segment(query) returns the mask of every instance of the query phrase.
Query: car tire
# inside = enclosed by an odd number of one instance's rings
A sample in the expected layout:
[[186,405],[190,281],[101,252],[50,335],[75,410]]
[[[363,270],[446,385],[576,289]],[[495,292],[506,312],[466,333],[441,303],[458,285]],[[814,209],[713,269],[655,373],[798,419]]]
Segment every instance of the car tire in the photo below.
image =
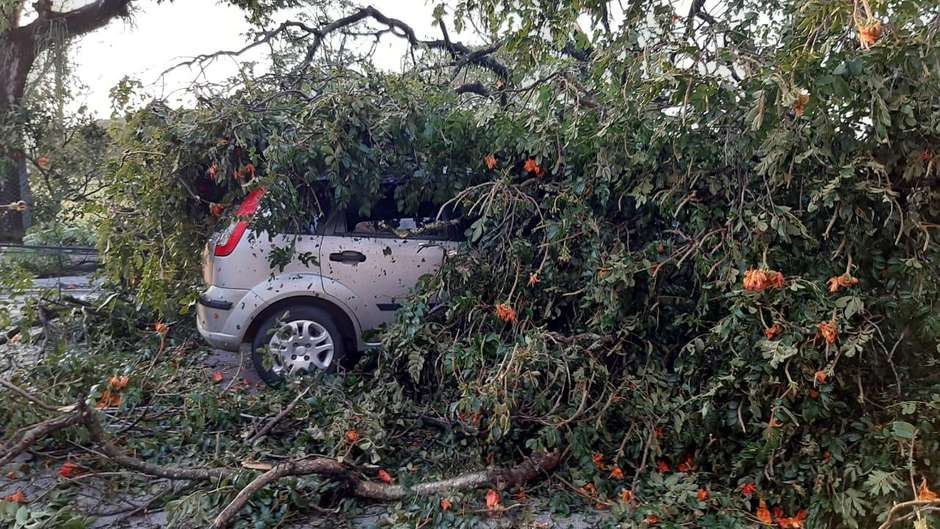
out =
[[[344,339],[332,317],[326,310],[315,306],[298,304],[285,307],[270,314],[259,326],[251,345],[252,362],[256,371],[262,380],[269,385],[275,387],[281,384],[286,376],[290,376],[301,369],[311,372],[318,370],[328,372],[333,372],[346,354]],[[333,346],[328,358],[324,348],[327,343]],[[272,349],[277,349],[281,352],[276,354]]]

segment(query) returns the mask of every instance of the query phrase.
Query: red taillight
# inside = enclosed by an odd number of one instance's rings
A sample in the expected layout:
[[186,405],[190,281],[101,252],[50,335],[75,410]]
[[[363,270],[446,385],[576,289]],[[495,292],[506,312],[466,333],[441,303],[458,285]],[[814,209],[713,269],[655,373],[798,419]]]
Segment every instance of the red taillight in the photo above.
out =
[[221,235],[215,247],[214,256],[227,256],[231,254],[237,246],[248,227],[248,222],[245,218],[251,217],[255,213],[259,206],[261,198],[265,192],[265,188],[259,188],[249,194],[239,207],[236,213],[238,220],[225,231]]

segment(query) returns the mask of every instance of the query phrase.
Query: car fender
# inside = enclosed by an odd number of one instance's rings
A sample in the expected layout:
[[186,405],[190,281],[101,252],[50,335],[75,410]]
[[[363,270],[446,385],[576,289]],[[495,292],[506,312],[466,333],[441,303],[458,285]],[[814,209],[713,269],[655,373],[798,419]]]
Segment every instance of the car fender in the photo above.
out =
[[[325,278],[318,274],[293,272],[276,275],[251,289],[237,305],[233,308],[226,327],[226,333],[238,336],[243,341],[248,330],[259,314],[279,301],[290,298],[305,297],[316,298],[327,302],[339,308],[347,317],[353,325],[357,344],[361,345],[361,325],[355,313],[350,309],[350,305],[356,303],[356,295],[343,285],[329,278]],[[325,293],[323,286],[325,282],[330,282],[332,295]]]

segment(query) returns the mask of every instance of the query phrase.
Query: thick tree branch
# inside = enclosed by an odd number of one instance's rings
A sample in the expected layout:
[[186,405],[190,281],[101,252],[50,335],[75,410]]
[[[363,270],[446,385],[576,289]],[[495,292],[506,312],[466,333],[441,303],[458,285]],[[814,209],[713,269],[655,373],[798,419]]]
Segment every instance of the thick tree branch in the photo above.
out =
[[445,50],[450,54],[457,68],[470,64],[490,70],[504,80],[509,78],[510,69],[495,59],[491,55],[501,47],[503,43],[496,43],[480,49],[473,49],[462,43],[450,40],[445,27],[441,26],[445,38],[438,40],[423,40],[418,38],[413,28],[401,20],[387,16],[372,6],[368,6],[317,28],[298,21],[285,21],[273,29],[260,34],[259,38],[237,50],[225,50],[198,56],[175,65],[161,73],[161,76],[177,68],[206,62],[222,56],[239,56],[256,47],[267,43],[291,30],[301,32],[312,39],[298,69],[302,73],[308,68],[327,36],[368,19],[372,19],[388,28],[387,32],[408,41],[412,47]]
[[0,468],[12,461],[14,458],[27,449],[33,444],[48,435],[81,422],[82,417],[81,413],[73,412],[68,414],[38,423],[25,431],[20,437],[18,441],[11,442],[9,447],[4,447],[4,453],[0,455]]
[[465,474],[448,479],[416,484],[410,487],[373,482],[352,477],[350,469],[336,460],[323,458],[288,462],[277,465],[258,477],[241,490],[232,502],[220,512],[213,523],[213,529],[225,528],[256,492],[268,485],[284,477],[313,474],[330,477],[348,483],[351,494],[358,497],[384,501],[393,501],[412,496],[426,496],[461,490],[485,487],[508,488],[540,477],[552,470],[560,463],[561,457],[560,452],[550,452],[533,458],[513,467],[492,469]]
[[49,30],[52,24],[63,24],[69,37],[75,37],[93,31],[102,27],[115,17],[125,17],[129,15],[128,7],[132,0],[97,0],[78,8],[64,12],[57,12],[50,9],[41,11],[37,19],[27,25],[14,30],[21,35],[35,36],[43,34]]

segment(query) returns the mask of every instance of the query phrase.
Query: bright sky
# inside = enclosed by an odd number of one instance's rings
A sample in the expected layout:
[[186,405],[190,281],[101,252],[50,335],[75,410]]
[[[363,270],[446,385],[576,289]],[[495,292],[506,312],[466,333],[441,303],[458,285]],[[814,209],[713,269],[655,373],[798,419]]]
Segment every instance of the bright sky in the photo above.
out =
[[[242,48],[248,41],[244,34],[250,29],[239,9],[211,0],[179,0],[157,4],[154,0],[139,0],[133,20],[128,22],[118,20],[78,41],[75,47],[76,74],[90,90],[74,102],[74,106],[85,104],[100,117],[109,117],[111,110],[109,90],[125,75],[139,79],[152,95],[167,98],[171,104],[181,102],[182,91],[201,74],[197,69],[179,69],[159,81],[159,72],[192,56],[216,51]],[[431,16],[433,7],[424,0],[371,0],[371,4],[384,13],[401,19],[412,26],[420,37],[440,38]],[[398,38],[384,38],[376,54],[376,63],[383,68],[398,68],[403,47]],[[234,58],[220,58],[205,73],[209,81],[222,82],[236,71]],[[264,55],[263,47],[258,47],[255,54],[249,54],[246,59],[261,59]],[[80,5],[88,1],[72,1],[65,4]]]

